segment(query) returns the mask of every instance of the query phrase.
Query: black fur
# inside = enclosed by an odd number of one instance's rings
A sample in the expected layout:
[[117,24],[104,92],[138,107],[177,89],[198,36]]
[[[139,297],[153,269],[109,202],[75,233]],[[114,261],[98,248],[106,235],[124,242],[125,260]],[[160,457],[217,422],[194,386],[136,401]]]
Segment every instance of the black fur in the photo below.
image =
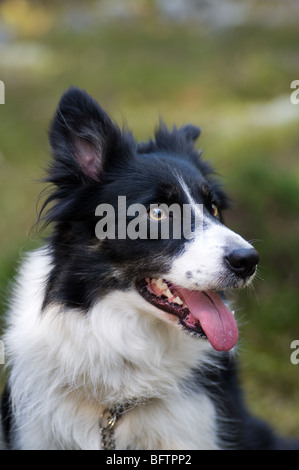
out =
[[174,253],[182,249],[182,240],[107,240],[99,241],[95,235],[95,226],[98,220],[94,209],[100,204],[110,202],[116,209],[118,195],[126,196],[127,206],[137,202],[147,207],[153,203],[188,203],[172,171],[174,167],[187,181],[196,201],[205,204],[208,210],[213,200],[221,210],[227,207],[228,199],[215,179],[213,172],[208,163],[202,161],[200,154],[194,147],[194,141],[200,134],[199,128],[190,125],[170,130],[162,123],[155,134],[155,140],[137,144],[129,131],[121,131],[95,101],[84,92],[73,87],[65,93],[60,102],[50,130],[50,138],[54,159],[49,171],[46,181],[55,187],[41,211],[53,204],[43,219],[48,223],[54,223],[54,231],[50,241],[54,256],[53,269],[49,279],[44,306],[56,300],[70,307],[79,307],[86,310],[111,288],[127,288],[137,280],[166,271]]
[[12,406],[10,398],[10,393],[8,385],[7,384],[2,395],[1,404],[1,422],[3,430],[3,433],[5,441],[5,445],[6,445],[8,449],[10,445],[10,435],[12,427]]
[[231,357],[229,353],[221,353],[221,355],[217,354],[213,361],[218,364],[214,369],[208,368],[206,369],[194,370],[192,378],[188,384],[191,389],[197,390],[201,386],[214,402],[217,410],[217,430],[219,437],[224,444],[224,448],[234,450],[299,450],[299,442],[295,440],[282,438],[274,433],[271,427],[265,422],[254,416],[248,411],[239,382],[238,375],[238,365],[236,359]]

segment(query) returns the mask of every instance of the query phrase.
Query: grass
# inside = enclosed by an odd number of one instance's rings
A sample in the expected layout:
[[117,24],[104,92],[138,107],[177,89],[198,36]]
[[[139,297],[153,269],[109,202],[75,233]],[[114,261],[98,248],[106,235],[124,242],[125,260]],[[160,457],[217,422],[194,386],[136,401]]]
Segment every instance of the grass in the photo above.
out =
[[[47,129],[60,95],[71,83],[81,86],[95,96],[120,124],[125,120],[139,139],[148,138],[161,115],[170,125],[191,122],[202,126],[201,147],[206,158],[212,160],[235,203],[234,210],[228,212],[226,222],[248,239],[257,239],[255,245],[261,254],[261,267],[254,288],[238,295],[238,315],[241,319],[241,373],[250,407],[288,434],[299,433],[298,367],[290,363],[290,342],[299,338],[298,310],[299,260],[299,202],[298,120],[271,124],[264,116],[252,112],[252,106],[259,103],[261,113],[264,105],[278,96],[288,96],[291,81],[298,78],[297,62],[293,60],[299,38],[298,27],[277,27],[271,30],[250,26],[212,33],[193,26],[179,26],[158,20],[155,16],[144,16],[135,21],[121,23],[115,22],[80,31],[52,28],[36,37],[23,34],[15,41],[22,50],[22,67],[16,62],[8,64],[0,55],[1,77],[6,86],[6,104],[0,107],[0,294],[2,301],[1,314],[3,318],[8,287],[21,252],[38,245],[41,240],[30,231],[36,219],[36,200],[43,186],[38,182],[48,157]],[[14,43],[7,46],[7,56],[14,54]]]

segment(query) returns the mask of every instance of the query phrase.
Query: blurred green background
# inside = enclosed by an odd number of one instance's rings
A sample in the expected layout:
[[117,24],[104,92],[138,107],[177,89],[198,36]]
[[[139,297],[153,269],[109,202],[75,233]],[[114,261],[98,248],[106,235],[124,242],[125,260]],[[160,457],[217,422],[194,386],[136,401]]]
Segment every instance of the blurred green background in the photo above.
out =
[[237,295],[235,312],[240,320],[240,342],[241,372],[246,398],[253,412],[265,418],[288,435],[299,434],[299,365],[293,365],[290,360],[292,340],[299,339],[298,302],[299,267],[299,106],[291,103],[291,82],[299,78],[299,2],[288,0],[257,1],[253,0],[127,0],[67,1],[1,0],[0,5],[0,78],[5,84],[5,104],[0,106],[0,281],[1,316],[3,320],[8,288],[14,274],[20,254],[40,244],[40,240],[31,229],[36,219],[37,209],[36,200],[43,187],[39,182],[48,158],[47,132],[49,123],[61,94],[71,84],[83,87],[98,100],[120,125],[125,121],[139,139],[145,139],[151,134],[161,115],[169,125],[182,125],[191,122],[203,128],[199,146],[217,169],[234,203],[234,208],[225,215],[227,224],[246,238],[253,241],[262,256],[259,272],[253,287]]

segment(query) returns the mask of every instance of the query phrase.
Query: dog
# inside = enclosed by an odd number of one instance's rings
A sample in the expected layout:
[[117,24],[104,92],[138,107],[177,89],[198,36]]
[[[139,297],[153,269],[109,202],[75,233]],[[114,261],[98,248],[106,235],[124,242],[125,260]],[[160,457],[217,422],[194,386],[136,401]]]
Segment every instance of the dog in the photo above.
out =
[[[53,156],[45,181],[50,184],[50,191],[41,211],[40,221],[51,225],[52,230],[43,247],[28,254],[21,264],[8,317],[4,339],[8,362],[8,380],[2,401],[2,421],[8,447],[14,449],[161,449],[274,449],[289,448],[291,443],[276,436],[266,423],[250,415],[246,408],[239,385],[236,354],[238,335],[237,323],[225,297],[230,290],[248,286],[254,278],[259,260],[258,252],[248,242],[225,226],[222,217],[230,202],[210,165],[194,147],[201,130],[192,124],[170,129],[161,121],[152,140],[137,143],[128,128],[120,129],[94,99],[81,89],[72,86],[62,96],[50,128],[49,137]],[[176,208],[183,211],[190,207],[189,228],[185,233]],[[125,216],[118,214],[120,196],[125,204]],[[120,222],[127,228],[132,224],[136,229],[120,234]],[[108,206],[116,214],[113,225],[107,216]],[[168,225],[168,236],[162,237],[166,221]],[[142,224],[143,236],[128,236],[137,233]],[[96,234],[95,226],[102,229],[102,237]],[[141,207],[137,222],[135,208]]]

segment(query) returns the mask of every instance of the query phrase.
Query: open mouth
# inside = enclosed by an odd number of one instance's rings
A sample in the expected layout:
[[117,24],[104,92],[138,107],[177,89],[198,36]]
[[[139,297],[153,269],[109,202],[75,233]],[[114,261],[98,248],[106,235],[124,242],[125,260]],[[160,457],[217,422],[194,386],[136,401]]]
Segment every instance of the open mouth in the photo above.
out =
[[225,351],[230,349],[235,346],[238,338],[238,328],[233,314],[223,302],[218,294],[213,291],[197,291],[175,286],[171,283],[162,279],[150,278],[148,277],[137,283],[137,288],[142,297],[150,303],[170,315],[177,317],[178,321],[188,332],[209,340],[214,349],[218,351]]

